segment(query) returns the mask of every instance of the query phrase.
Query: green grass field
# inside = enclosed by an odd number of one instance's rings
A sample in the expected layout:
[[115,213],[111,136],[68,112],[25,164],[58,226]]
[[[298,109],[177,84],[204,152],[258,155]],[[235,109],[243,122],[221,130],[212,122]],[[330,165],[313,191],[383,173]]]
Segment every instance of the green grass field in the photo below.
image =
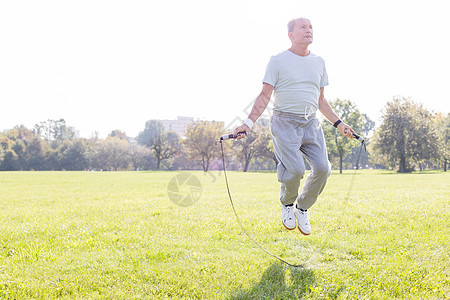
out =
[[228,172],[231,191],[244,227],[268,250],[295,264],[302,264],[301,268],[287,267],[263,252],[242,232],[233,215],[221,172],[192,172],[202,183],[200,199],[193,206],[185,207],[174,205],[168,197],[168,182],[180,172],[0,172],[0,299],[309,299],[448,299],[450,295],[449,214],[450,174],[439,172],[401,174],[385,171],[349,171],[343,174],[333,173],[324,192],[310,211],[312,235],[305,237],[298,230],[288,231],[281,225],[278,182],[275,173]]

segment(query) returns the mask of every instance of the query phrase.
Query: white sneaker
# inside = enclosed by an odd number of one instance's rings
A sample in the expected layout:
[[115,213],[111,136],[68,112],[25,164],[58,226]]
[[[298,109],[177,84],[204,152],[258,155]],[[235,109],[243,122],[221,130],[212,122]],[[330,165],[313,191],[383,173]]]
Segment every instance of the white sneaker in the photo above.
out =
[[294,215],[294,206],[286,206],[282,204],[281,203],[282,211],[282,219],[283,225],[287,228],[285,229],[291,230],[295,229],[297,225],[295,216]]
[[311,234],[311,229],[308,217],[308,213],[307,211],[303,211],[297,208],[297,207],[294,209],[294,213],[298,223],[298,228],[302,234],[307,235]]

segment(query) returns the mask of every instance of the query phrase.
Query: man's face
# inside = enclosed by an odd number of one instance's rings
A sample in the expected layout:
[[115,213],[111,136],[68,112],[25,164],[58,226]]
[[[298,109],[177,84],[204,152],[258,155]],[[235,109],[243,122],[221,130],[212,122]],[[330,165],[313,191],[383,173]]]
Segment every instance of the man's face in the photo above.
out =
[[299,45],[304,44],[308,45],[312,43],[313,41],[313,31],[312,26],[310,21],[306,19],[298,19],[294,27],[293,31],[288,33],[289,37],[291,40],[293,45]]

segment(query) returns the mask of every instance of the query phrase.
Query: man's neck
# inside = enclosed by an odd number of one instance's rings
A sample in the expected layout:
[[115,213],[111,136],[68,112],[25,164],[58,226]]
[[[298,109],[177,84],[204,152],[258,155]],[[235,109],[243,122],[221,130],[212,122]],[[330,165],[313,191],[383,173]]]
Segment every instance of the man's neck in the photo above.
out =
[[308,56],[310,53],[308,46],[304,47],[297,47],[293,46],[288,50],[295,54],[301,56]]

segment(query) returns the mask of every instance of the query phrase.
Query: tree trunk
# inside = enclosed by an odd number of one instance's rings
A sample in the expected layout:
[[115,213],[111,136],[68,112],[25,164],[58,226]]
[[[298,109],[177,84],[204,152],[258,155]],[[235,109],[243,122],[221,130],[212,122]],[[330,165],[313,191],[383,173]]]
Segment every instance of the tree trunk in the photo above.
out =
[[404,155],[402,155],[400,159],[399,168],[399,172],[402,173],[406,173],[406,159]]
[[339,154],[339,162],[340,174],[342,174],[343,168],[343,155],[341,154]]
[[249,165],[250,161],[251,160],[246,158],[245,160],[243,172],[247,172]]
[[360,149],[357,155],[356,162],[356,170],[359,170],[359,165],[361,157],[361,150],[363,149]]
[[204,172],[208,172],[209,166],[209,159],[207,159],[203,158],[202,160],[203,168]]
[[447,159],[444,159],[444,172],[448,171],[447,170]]
[[159,157],[157,157],[157,170],[160,170],[160,166],[161,162],[162,159]]

